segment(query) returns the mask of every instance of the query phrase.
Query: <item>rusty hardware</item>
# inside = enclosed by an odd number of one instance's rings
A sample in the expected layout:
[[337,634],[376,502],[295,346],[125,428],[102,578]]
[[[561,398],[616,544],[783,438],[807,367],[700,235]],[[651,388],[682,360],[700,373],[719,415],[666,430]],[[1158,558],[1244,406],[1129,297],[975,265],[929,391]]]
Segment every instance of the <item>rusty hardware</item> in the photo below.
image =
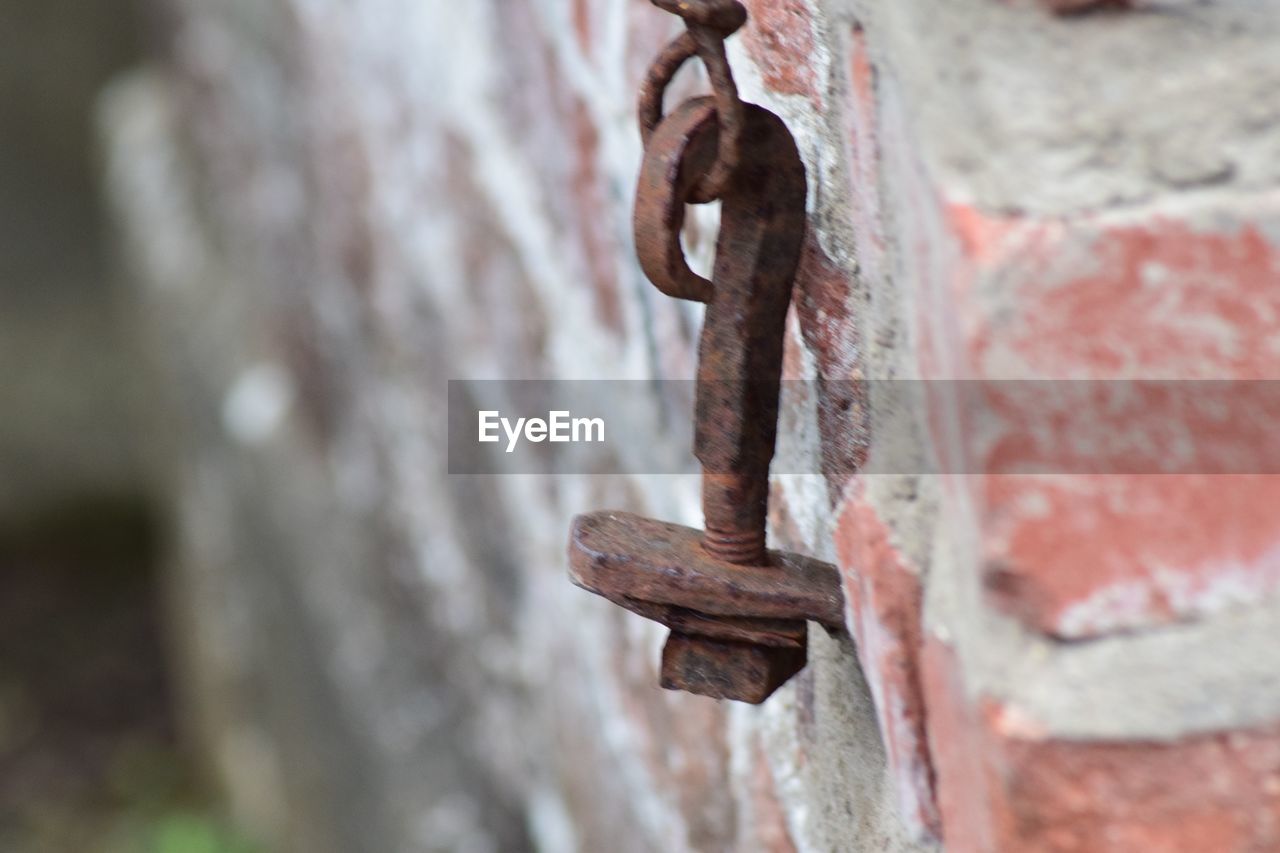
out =
[[[570,538],[570,575],[576,584],[672,629],[662,655],[662,687],[759,704],[806,664],[807,619],[834,631],[843,631],[843,598],[836,568],[813,558],[766,549],[769,470],[776,438],[785,321],[805,229],[806,174],[792,136],[780,118],[761,107],[740,101],[725,55],[724,40],[747,20],[740,3],[716,0],[652,0],[686,19],[687,31],[664,49],[647,75],[638,106],[645,149],[634,216],[635,241],[641,266],[654,285],[668,296],[707,303],[697,374],[694,452],[702,466],[705,532],[624,512],[598,511],[575,518]],[[687,204],[721,201],[721,225],[711,281],[691,272],[679,242]],[[714,96],[691,98],[664,116],[662,94],[681,64],[696,55],[708,69]]]

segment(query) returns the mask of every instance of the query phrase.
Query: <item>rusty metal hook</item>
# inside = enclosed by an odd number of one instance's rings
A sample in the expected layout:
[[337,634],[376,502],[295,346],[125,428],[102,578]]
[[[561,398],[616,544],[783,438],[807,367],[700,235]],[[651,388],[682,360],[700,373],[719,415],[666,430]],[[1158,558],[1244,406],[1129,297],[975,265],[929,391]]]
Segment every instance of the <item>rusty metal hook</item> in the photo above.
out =
[[744,106],[744,143],[735,177],[721,197],[721,222],[712,282],[692,273],[683,254],[678,230],[693,189],[693,179],[716,152],[717,108],[709,97],[687,100],[662,122],[651,138],[641,171],[634,221],[636,245],[641,266],[656,287],[669,295],[708,303],[699,352],[695,453],[703,465],[707,550],[739,565],[763,559],[769,464],[774,451],[785,320],[805,229],[806,182],[803,164],[791,135],[779,117],[755,104]]
[[[715,96],[690,99],[662,118],[660,93],[678,65],[693,54],[696,22],[669,47],[652,69],[640,107],[646,142],[633,223],[639,261],[654,285],[667,295],[708,304],[698,354],[694,452],[702,465],[705,532],[615,511],[594,512],[576,517],[570,537],[570,573],[574,583],[671,628],[662,659],[662,686],[722,698],[760,703],[806,664],[807,619],[839,632],[843,626],[843,597],[836,567],[800,555],[765,550],[769,472],[776,437],[785,323],[806,226],[806,178],[795,141],[780,118],[759,106],[741,103],[735,91],[718,87]],[[721,199],[721,223],[711,281],[691,272],[679,241],[687,204],[706,202],[711,196]],[[708,193],[707,178],[726,162],[725,151],[736,152],[714,195]],[[700,3],[686,18],[719,14],[724,2]],[[691,0],[654,0],[660,6],[693,9]],[[735,119],[720,102],[732,91]],[[726,134],[735,135],[734,147],[725,145]]]

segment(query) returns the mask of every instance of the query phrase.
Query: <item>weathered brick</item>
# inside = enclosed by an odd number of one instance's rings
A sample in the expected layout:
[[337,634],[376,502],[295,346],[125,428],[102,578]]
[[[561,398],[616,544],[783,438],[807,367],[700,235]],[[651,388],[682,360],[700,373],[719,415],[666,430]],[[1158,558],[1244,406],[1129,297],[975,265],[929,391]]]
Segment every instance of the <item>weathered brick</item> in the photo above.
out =
[[[815,47],[811,9],[805,0],[783,0],[777,3],[766,0],[746,0],[750,18],[742,36],[748,53],[757,65],[767,87],[778,94],[803,96],[809,99],[815,110],[823,110],[823,92],[815,69],[811,61]],[[798,62],[797,57],[806,57]]]
[[929,755],[925,708],[919,668],[922,643],[922,579],[891,541],[891,535],[875,509],[855,494],[845,500],[835,533],[850,622],[864,672],[873,694],[886,751],[906,818],[922,832],[938,832],[939,825],[933,790],[933,771]]
[[[1280,528],[1261,510],[1275,499],[1255,395],[1229,386],[1178,396],[1177,385],[1141,386],[1142,379],[1267,379],[1274,347],[1267,320],[1278,308],[1267,284],[1280,264],[1275,247],[1255,225],[1233,221],[1229,210],[1196,211],[1190,220],[1167,215],[1112,221],[1090,217],[1071,222],[987,216],[956,203],[945,211],[958,253],[951,270],[950,304],[930,307],[955,319],[950,347],[956,360],[935,365],[939,375],[992,380],[984,405],[999,416],[1001,432],[971,438],[949,465],[957,472],[1000,475],[966,482],[982,529],[987,582],[1001,604],[1044,632],[1075,639],[1210,613],[1233,604],[1259,601],[1278,587],[1273,553],[1280,542]],[[1040,394],[999,381],[1027,379],[1092,381],[1080,390],[1049,384]],[[934,415],[944,430],[963,420],[958,410]],[[1269,217],[1271,204],[1246,208]]]
[[967,695],[955,656],[943,643],[931,639],[925,663],[931,738],[938,769],[947,847],[959,851],[1058,853],[1146,850],[1185,853],[1266,850],[1280,844],[1280,726],[1194,736],[1172,741],[1093,742],[1057,740],[1028,728],[995,702]]

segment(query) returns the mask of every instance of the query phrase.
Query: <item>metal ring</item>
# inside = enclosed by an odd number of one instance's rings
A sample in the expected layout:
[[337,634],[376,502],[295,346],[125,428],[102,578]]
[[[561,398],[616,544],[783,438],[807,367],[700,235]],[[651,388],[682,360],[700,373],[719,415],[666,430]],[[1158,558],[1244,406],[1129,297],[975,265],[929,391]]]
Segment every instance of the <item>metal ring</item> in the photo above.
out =
[[715,32],[695,24],[666,46],[649,68],[641,88],[638,109],[642,140],[646,146],[654,130],[663,118],[663,100],[666,89],[681,66],[696,54],[707,68],[716,104],[719,133],[718,155],[716,161],[695,187],[688,200],[694,203],[704,203],[722,196],[740,160],[742,128],[744,123],[744,107],[738,93],[726,55],[723,41]]
[[666,89],[682,65],[697,53],[697,47],[690,32],[686,31],[665,46],[648,68],[640,89],[638,104],[638,117],[643,145],[647,147],[651,137],[664,115],[664,97]]
[[633,223],[633,233],[637,257],[646,276],[662,292],[672,297],[707,303],[711,301],[714,292],[712,283],[689,268],[681,241],[681,233],[694,178],[706,174],[718,156],[714,100],[708,97],[695,97],[679,105],[658,128],[645,150],[637,186]]

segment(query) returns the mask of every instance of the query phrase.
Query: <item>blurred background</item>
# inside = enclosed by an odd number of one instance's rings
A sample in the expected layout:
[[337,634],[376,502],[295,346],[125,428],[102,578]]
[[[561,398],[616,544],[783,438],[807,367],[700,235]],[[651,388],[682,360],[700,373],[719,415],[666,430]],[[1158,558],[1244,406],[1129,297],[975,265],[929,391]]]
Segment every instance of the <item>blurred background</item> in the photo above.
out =
[[[1275,366],[1280,2],[1086,4],[1094,13],[1061,18],[1062,0],[747,0],[751,20],[727,45],[743,98],[772,108],[793,129],[810,177],[809,219],[784,346],[789,388],[781,400],[778,457],[799,474],[771,480],[770,542],[839,565],[850,604],[847,636],[810,627],[807,667],[759,708],[657,689],[665,631],[567,582],[565,538],[574,514],[607,508],[700,525],[699,477],[651,474],[653,458],[687,458],[688,399],[672,382],[695,374],[700,306],[661,295],[637,267],[630,214],[641,147],[634,100],[650,62],[683,26],[648,0],[0,0],[0,853],[936,853],[949,835],[954,850],[1280,850],[1280,684],[1271,658],[1280,625],[1276,477],[1160,479],[1091,478],[999,488],[907,473],[859,476],[856,454],[934,439],[896,428],[892,413],[825,378],[1039,376],[1252,377]],[[586,468],[548,452],[546,476],[472,476],[474,450],[449,448],[447,410],[531,413],[520,380],[625,380],[637,390],[610,420],[611,442]],[[708,267],[719,219],[709,205],[688,216],[682,237],[692,262]],[[965,422],[956,394],[942,394],[928,423]],[[689,93],[705,84],[692,70],[675,87]]]
[[[598,293],[609,327],[598,351],[549,362],[549,309],[536,298],[529,252],[551,252],[586,290],[640,282],[623,235],[638,141],[628,106],[644,61],[678,26],[640,2],[614,5],[615,24],[642,10],[625,73],[615,77],[598,130],[548,77],[557,73],[527,36],[543,15],[572,32],[564,4],[522,4],[483,19],[460,7],[384,1],[372,15],[342,3],[271,2],[0,0],[0,851],[7,853],[487,853],[608,848],[619,835],[639,850],[663,845],[637,832],[636,816],[616,789],[602,810],[597,791],[620,784],[610,750],[578,741],[611,716],[593,691],[616,673],[666,717],[654,684],[655,625],[613,647],[618,615],[602,604],[581,620],[578,595],[563,579],[563,536],[572,513],[593,504],[636,505],[634,487],[620,481],[568,484],[448,478],[444,451],[445,378],[563,375],[567,365],[616,364],[631,376],[649,358],[638,338],[625,359],[615,358],[616,294]],[[470,94],[469,59],[453,60],[447,86],[439,57],[483,34],[506,93]],[[444,124],[486,102],[512,150],[481,166],[476,142]],[[528,155],[535,164],[532,206],[479,179]],[[683,310],[663,308],[673,356],[691,368],[692,336]],[[695,507],[693,479],[655,490],[657,513]],[[725,750],[712,743],[681,764],[724,772]],[[600,635],[595,657],[581,657],[569,620]],[[696,791],[691,807],[723,830],[732,803],[704,809]],[[515,234],[544,215],[554,222],[532,244]]]
[[183,737],[169,672],[160,559],[163,507],[142,462],[138,408],[146,396],[136,325],[107,223],[95,119],[99,96],[112,78],[142,61],[145,45],[142,10],[129,0],[1,0],[0,5],[0,849],[9,853],[152,853],[246,853],[255,849],[231,826]]

